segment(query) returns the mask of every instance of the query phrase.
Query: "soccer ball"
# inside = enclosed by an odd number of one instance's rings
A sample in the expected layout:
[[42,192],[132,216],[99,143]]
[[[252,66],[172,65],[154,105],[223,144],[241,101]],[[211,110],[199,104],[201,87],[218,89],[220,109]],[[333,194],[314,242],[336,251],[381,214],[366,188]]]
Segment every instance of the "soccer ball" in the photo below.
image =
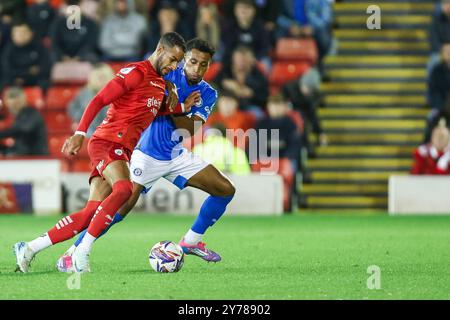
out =
[[164,273],[178,272],[183,265],[184,261],[184,253],[181,247],[177,244],[171,241],[166,240],[156,243],[151,249],[149,255],[149,261],[152,268],[154,271]]

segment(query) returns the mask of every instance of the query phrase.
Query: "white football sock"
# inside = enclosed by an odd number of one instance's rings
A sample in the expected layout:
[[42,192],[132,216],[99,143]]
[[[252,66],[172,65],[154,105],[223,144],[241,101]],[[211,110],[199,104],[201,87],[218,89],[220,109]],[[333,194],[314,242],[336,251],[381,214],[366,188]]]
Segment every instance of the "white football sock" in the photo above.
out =
[[52,243],[47,232],[39,237],[27,243],[30,248],[35,254],[52,245]]
[[96,239],[95,237],[86,232],[86,233],[81,242],[76,249],[79,250],[81,250],[81,252],[90,252],[93,244]]
[[189,229],[184,238],[184,242],[185,242],[190,245],[194,245],[201,241],[203,236],[203,234],[195,233],[197,232],[192,231],[192,229]]

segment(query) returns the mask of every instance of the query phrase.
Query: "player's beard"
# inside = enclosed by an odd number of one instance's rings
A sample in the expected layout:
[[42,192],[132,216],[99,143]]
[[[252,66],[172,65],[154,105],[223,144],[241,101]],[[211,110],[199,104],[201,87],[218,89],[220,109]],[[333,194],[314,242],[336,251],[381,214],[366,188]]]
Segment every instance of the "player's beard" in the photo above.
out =
[[163,75],[161,57],[157,59],[155,68],[159,76],[163,77],[165,75]]

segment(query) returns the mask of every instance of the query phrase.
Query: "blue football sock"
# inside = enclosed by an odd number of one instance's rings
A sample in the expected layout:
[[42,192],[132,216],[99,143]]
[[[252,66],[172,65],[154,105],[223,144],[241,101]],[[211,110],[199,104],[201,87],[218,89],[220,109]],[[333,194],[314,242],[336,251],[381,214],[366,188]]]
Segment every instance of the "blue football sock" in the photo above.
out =
[[[111,227],[113,225],[116,223],[120,222],[124,219],[123,218],[119,213],[116,213],[114,216],[112,221],[108,227],[104,230],[103,231],[97,239],[104,235]],[[82,232],[81,232],[79,237],[75,243],[74,245],[77,247],[81,242],[85,235],[87,231],[87,229],[86,229]]]
[[224,213],[229,202],[232,200],[233,196],[228,196],[224,197],[218,196],[209,196],[205,201],[201,207],[200,212],[190,230],[200,234],[204,234],[206,230],[216,222]]

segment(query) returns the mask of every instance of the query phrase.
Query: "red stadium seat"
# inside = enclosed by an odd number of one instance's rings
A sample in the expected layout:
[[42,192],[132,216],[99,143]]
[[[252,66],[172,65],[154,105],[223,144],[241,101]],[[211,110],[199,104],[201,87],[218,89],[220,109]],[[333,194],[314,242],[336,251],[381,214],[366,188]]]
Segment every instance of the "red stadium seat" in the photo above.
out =
[[72,125],[72,121],[68,115],[65,111],[61,111],[47,110],[44,114],[45,124],[46,122],[48,132],[51,134],[56,133],[66,133],[70,134],[72,131],[71,127]]
[[306,39],[286,38],[282,38],[277,41],[275,51],[275,59],[278,60],[301,61],[307,62],[311,65],[315,65],[317,61],[318,57],[318,53],[316,44],[314,39]]
[[90,172],[92,169],[90,160],[87,158],[77,158],[71,161],[71,168],[72,172]]
[[89,75],[92,70],[92,66],[89,62],[67,61],[65,62],[59,62],[54,65],[51,72],[51,79],[52,83],[57,84],[77,84],[79,85],[84,84],[87,82]]
[[297,79],[309,69],[310,65],[304,62],[298,62],[294,63],[288,62],[277,62],[273,65],[269,81],[271,86],[280,86],[290,81]]
[[203,79],[208,82],[212,81],[218,74],[222,68],[222,63],[218,62],[212,62],[208,70],[204,75]]
[[80,89],[80,86],[54,86],[49,89],[46,98],[46,109],[50,110],[61,109],[67,110],[66,109],[69,103],[73,100]]
[[31,106],[37,109],[41,109],[43,108],[45,103],[44,100],[44,95],[42,89],[39,87],[25,87],[24,90],[27,99],[27,103]]
[[63,145],[66,139],[69,135],[63,134],[58,134],[56,135],[50,135],[48,141],[50,156],[56,158],[63,158],[65,157],[63,153],[61,151]]
[[294,183],[295,172],[294,171],[293,166],[290,160],[286,158],[282,158],[276,159],[271,160],[270,164],[267,164],[259,162],[251,165],[252,171],[259,172],[263,170],[273,170],[272,172],[276,173],[282,176],[283,180],[284,187],[283,189],[284,209],[287,210],[290,208],[291,194],[292,187]]

